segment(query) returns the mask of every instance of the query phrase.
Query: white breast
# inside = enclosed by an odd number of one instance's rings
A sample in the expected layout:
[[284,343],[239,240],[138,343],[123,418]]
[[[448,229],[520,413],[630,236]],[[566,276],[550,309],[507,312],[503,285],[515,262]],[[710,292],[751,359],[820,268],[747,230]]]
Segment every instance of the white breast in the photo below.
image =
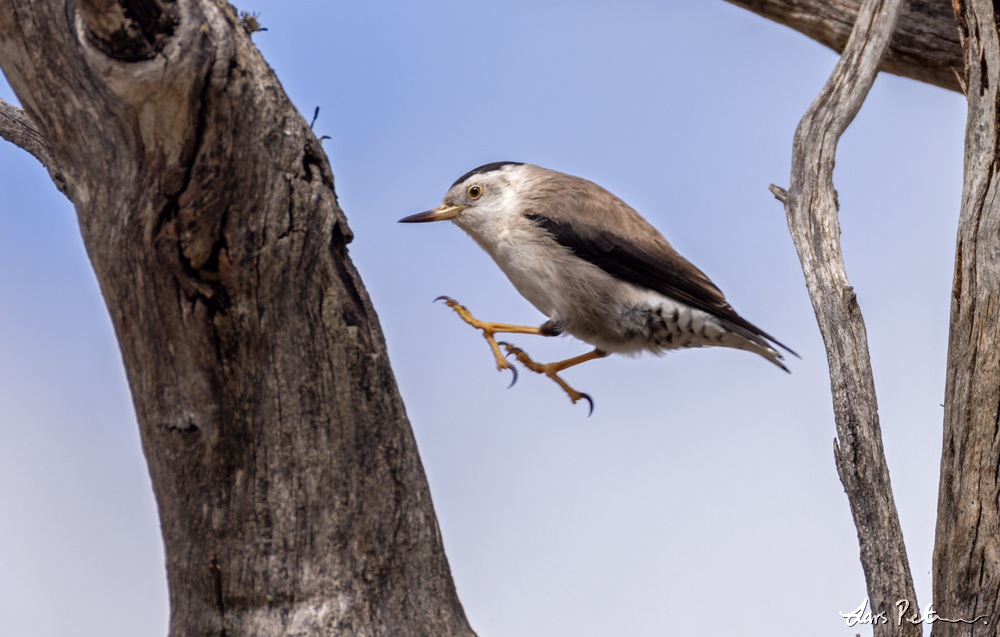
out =
[[527,220],[522,217],[518,219],[494,219],[489,223],[472,226],[456,221],[494,260],[522,296],[546,316],[552,317],[561,303],[559,288],[556,284],[559,269],[545,249],[549,246],[541,245]]

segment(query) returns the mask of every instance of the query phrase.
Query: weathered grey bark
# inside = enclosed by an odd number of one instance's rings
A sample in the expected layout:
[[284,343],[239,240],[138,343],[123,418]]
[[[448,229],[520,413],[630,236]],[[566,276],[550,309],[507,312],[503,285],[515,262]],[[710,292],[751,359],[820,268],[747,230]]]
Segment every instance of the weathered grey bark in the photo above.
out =
[[[958,92],[962,91],[959,79],[962,72],[964,60],[951,0],[908,0],[900,17],[881,70]],[[805,34],[839,53],[843,51],[850,35],[861,4],[861,0],[727,0],[733,3]]]
[[[995,635],[1000,621],[1000,442],[1000,219],[999,186],[996,171],[1000,157],[1000,17],[995,3],[988,0],[954,0],[956,46],[934,44],[947,41],[945,2],[909,1],[910,10],[905,14],[891,45],[899,62],[907,41],[924,41],[929,50],[911,57],[910,69],[885,63],[884,70],[950,88],[942,71],[949,63],[964,70],[955,82],[968,99],[964,182],[953,288],[945,401],[944,436],[934,558],[934,605],[937,618],[932,631],[933,636]],[[845,24],[853,22],[851,0],[729,0],[803,32],[834,48],[840,48]],[[857,321],[853,327],[827,340],[828,353],[833,345],[864,359],[864,367],[845,373],[847,387],[859,383],[865,390],[855,393],[854,405],[870,403],[871,411],[847,419],[853,424],[863,424],[874,417],[874,394],[871,387],[863,329],[856,303],[844,276],[841,286],[846,295],[839,312]],[[812,241],[795,238],[800,253],[834,248],[838,258],[836,215],[814,221]],[[882,566],[896,564],[896,571],[905,566],[902,541],[891,535],[879,537]],[[843,446],[838,453],[838,469],[846,456],[872,471],[871,459],[846,454]],[[867,495],[875,502],[884,501],[883,488],[876,483]],[[835,195],[830,182],[826,206],[835,213]],[[945,62],[957,53],[962,55],[961,64]],[[867,523],[879,519],[876,511],[865,517]],[[886,474],[884,494],[892,501]],[[832,170],[833,153],[823,158]],[[859,533],[864,548],[865,535],[859,522]],[[872,579],[866,564],[870,593]]]
[[964,168],[964,181],[953,284],[945,403],[944,436],[934,558],[934,596],[936,611],[943,617],[973,620],[984,615],[986,620],[968,624],[934,623],[933,636],[996,635],[1000,617],[997,601],[1000,594],[1000,510],[1000,336],[1000,181],[998,177],[1000,101],[1000,39],[996,6],[988,0],[957,1],[960,32],[965,46],[968,108]]
[[892,621],[874,623],[875,635],[921,635],[921,626],[895,620],[895,601],[905,599],[916,609],[917,603],[883,450],[865,327],[856,296],[847,278],[839,238],[838,205],[832,177],[838,140],[858,112],[876,76],[904,0],[865,0],[840,62],[800,122],[794,138],[790,189],[786,191],[771,185],[772,192],[785,204],[789,227],[801,261],[814,311],[826,346],[839,442],[833,444],[837,469],[848,496],[858,535],[872,613],[885,613]]
[[58,188],[65,193],[65,178],[59,173],[58,168],[49,156],[48,147],[37,128],[24,111],[0,100],[0,137],[16,145],[30,153],[37,159],[50,171],[50,175]]
[[0,64],[26,110],[0,108],[2,136],[29,150],[47,166],[76,207],[82,234],[119,339],[161,517],[171,602],[170,635],[472,635],[455,592],[414,440],[395,386],[375,312],[345,249],[352,236],[335,197],[332,174],[321,147],[239,24],[234,9],[220,0],[0,0]]

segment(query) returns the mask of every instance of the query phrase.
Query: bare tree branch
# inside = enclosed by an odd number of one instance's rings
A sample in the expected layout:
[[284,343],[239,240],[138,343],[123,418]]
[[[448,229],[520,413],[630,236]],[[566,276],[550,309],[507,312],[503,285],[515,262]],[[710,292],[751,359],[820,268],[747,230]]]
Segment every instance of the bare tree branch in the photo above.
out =
[[[848,496],[859,537],[861,556],[873,612],[893,611],[896,600],[907,599],[915,608],[916,599],[883,451],[865,327],[855,294],[848,281],[839,240],[838,204],[832,178],[838,140],[858,112],[876,76],[905,0],[865,0],[839,64],[798,125],[793,146],[791,185],[787,192],[772,185],[772,192],[785,203],[789,227],[801,261],[812,303],[827,351],[839,445],[835,442],[836,467]],[[921,636],[920,625],[892,622],[874,625],[876,634]]]
[[37,127],[24,110],[18,108],[0,99],[0,137],[29,152],[45,166],[56,185],[65,194],[65,180],[49,153],[48,147]]
[[0,137],[27,151],[37,158],[44,165],[49,160],[47,145],[36,127],[24,111],[0,99]]
[[[950,0],[908,0],[899,19],[880,70],[962,93],[956,72],[961,73],[964,65],[963,51],[959,38],[955,16]],[[859,0],[730,0],[728,1],[800,32],[840,53],[848,41],[861,4]]]

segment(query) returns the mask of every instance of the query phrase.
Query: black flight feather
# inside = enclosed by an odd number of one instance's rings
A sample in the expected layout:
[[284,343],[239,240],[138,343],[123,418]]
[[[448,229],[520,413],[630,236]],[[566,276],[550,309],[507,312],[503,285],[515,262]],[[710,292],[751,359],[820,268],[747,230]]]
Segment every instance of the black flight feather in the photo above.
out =
[[569,224],[558,221],[544,215],[532,212],[524,216],[548,232],[556,242],[568,249],[576,256],[598,267],[612,276],[634,283],[711,314],[749,332],[746,336],[754,340],[762,336],[796,356],[795,352],[740,316],[725,300],[720,291],[698,270],[678,256],[676,261],[655,258],[636,244],[627,242],[609,232],[601,232],[587,237],[578,232]]

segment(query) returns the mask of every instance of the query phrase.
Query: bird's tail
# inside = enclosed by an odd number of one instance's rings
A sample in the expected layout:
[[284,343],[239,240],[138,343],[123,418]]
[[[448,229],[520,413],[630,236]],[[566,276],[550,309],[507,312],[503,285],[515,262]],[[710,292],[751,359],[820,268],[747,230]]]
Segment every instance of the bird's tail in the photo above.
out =
[[[789,369],[783,364],[784,357],[771,343],[785,350],[797,358],[801,358],[798,354],[766,333],[756,328],[752,330],[724,319],[719,320],[731,334],[732,342],[725,342],[727,346],[754,352],[765,358],[786,372],[791,373]],[[731,340],[725,338],[723,342]]]

